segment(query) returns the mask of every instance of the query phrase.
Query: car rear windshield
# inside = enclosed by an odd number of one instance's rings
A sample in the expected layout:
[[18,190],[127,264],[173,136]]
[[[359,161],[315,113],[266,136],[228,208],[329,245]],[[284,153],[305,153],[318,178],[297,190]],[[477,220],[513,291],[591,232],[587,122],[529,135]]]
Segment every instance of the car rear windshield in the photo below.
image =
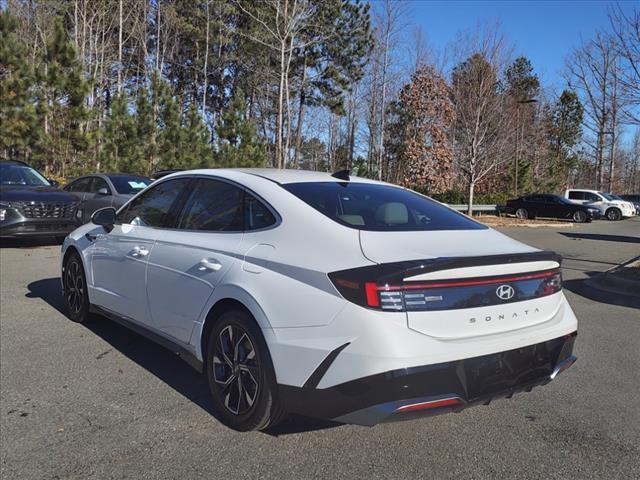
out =
[[148,178],[135,176],[112,176],[109,177],[115,188],[118,193],[127,195],[136,193],[147,187],[152,181]]
[[423,231],[446,230],[476,230],[488,228],[463,215],[412,191],[392,186],[375,184],[343,182],[307,182],[286,184],[282,186],[291,193],[336,222],[355,229],[374,231]]

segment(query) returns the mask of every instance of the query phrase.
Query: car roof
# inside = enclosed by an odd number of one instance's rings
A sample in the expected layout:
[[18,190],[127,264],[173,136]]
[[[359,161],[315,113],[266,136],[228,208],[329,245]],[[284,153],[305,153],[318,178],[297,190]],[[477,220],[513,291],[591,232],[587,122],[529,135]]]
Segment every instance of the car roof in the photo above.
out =
[[[286,169],[264,168],[239,168],[237,169],[205,169],[182,171],[171,175],[170,177],[186,175],[202,175],[225,176],[226,173],[238,173],[256,176],[266,179],[279,184],[319,182],[340,182],[344,181],[332,176],[330,173],[306,170]],[[361,183],[384,184],[384,182],[380,182],[373,180],[355,176],[351,176],[349,182]]]
[[2,159],[4,160],[0,160],[0,162],[7,164],[16,165],[20,165],[30,167],[30,165],[25,162],[18,160],[8,160]]
[[88,177],[92,177],[96,176],[98,177],[117,178],[122,177],[149,178],[142,175],[135,174],[117,173],[88,173],[90,174],[85,174],[75,178],[75,180]]

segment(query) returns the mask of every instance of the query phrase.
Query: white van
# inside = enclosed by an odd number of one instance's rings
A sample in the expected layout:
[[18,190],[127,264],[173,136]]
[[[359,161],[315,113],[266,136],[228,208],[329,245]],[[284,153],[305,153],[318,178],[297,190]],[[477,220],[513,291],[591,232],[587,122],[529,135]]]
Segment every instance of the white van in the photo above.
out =
[[631,217],[635,215],[635,206],[630,202],[624,201],[615,195],[596,190],[580,189],[569,189],[564,192],[564,197],[574,203],[581,204],[587,204],[600,210],[600,214],[608,219],[613,221],[620,220],[625,217]]

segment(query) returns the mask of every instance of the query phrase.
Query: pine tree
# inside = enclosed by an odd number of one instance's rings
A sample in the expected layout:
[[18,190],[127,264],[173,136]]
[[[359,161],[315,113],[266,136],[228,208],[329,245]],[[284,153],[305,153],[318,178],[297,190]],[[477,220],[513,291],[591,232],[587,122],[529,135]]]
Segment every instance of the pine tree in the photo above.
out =
[[101,163],[105,170],[141,174],[147,173],[143,155],[141,151],[140,137],[138,134],[136,116],[129,111],[129,106],[126,94],[117,94],[112,100],[110,109],[103,128],[103,142],[101,154]]
[[0,12],[0,158],[11,159],[29,160],[32,152],[38,145],[42,134],[33,100],[33,87],[35,80],[33,69],[27,61],[26,44],[15,34],[16,22],[8,11]]
[[557,188],[561,186],[566,186],[571,171],[576,165],[578,161],[578,156],[575,148],[582,135],[582,125],[584,109],[576,93],[569,90],[564,90],[554,106],[549,123],[548,130],[549,151],[548,170],[548,177],[551,181],[550,189]]
[[61,18],[56,18],[53,35],[48,41],[41,73],[41,80],[39,89],[40,95],[39,101],[44,123],[45,139],[39,152],[40,164],[45,166],[46,170],[63,176],[83,170],[90,139],[86,131],[86,122],[90,114],[85,105],[85,98],[89,91],[89,83],[84,79],[80,63],[77,58],[73,44],[69,41]]
[[266,157],[264,148],[258,137],[255,125],[251,120],[246,118],[246,107],[243,93],[239,88],[235,93],[230,104],[223,113],[221,121],[216,130],[219,141],[218,149],[216,153],[217,163],[225,167],[260,167],[266,165]]
[[210,134],[199,113],[196,104],[193,103],[185,116],[182,129],[182,157],[181,161],[183,168],[211,168],[213,165],[213,152],[209,142]]

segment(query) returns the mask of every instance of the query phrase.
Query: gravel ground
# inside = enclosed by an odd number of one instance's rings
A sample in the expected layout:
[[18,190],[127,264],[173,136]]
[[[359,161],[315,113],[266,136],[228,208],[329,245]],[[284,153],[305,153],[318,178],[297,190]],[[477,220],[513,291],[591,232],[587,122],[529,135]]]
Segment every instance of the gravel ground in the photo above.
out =
[[3,479],[104,478],[435,478],[531,478],[614,479],[640,478],[640,403],[637,370],[640,360],[640,310],[627,307],[612,294],[599,303],[584,286],[584,279],[638,255],[640,248],[640,218],[613,223],[603,221],[571,228],[503,228],[505,233],[541,248],[553,249],[565,256],[566,293],[580,321],[576,365],[546,387],[457,414],[369,428],[329,424],[297,417],[269,433],[236,433],[219,424],[210,413],[206,387],[201,377],[169,352],[105,319],[84,327],[68,321],[60,311],[58,270],[59,246],[16,248],[6,245],[0,251],[0,475]]

